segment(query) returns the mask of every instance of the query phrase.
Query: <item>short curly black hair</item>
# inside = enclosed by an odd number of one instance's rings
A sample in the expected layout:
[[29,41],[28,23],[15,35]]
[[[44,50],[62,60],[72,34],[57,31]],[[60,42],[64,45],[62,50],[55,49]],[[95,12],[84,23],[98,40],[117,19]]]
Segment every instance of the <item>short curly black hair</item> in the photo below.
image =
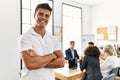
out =
[[42,4],[38,4],[35,9],[35,14],[39,8],[41,8],[49,10],[51,13],[52,9],[49,5],[48,3],[40,3]]

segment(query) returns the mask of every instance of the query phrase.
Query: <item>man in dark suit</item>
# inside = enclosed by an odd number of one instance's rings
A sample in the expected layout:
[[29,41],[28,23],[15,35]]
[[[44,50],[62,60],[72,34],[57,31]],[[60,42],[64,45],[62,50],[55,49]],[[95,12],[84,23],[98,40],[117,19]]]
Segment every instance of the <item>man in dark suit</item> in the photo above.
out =
[[66,55],[65,59],[67,60],[74,59],[79,59],[79,56],[76,49],[74,49],[75,43],[74,41],[70,41],[70,49],[69,47],[66,51],[65,49],[65,55]]

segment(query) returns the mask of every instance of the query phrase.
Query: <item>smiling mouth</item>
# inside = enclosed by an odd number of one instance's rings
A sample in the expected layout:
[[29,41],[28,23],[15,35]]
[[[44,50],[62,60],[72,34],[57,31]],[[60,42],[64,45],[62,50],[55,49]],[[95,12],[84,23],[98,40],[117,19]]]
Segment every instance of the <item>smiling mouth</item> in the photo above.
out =
[[45,21],[40,21],[41,23],[45,23]]

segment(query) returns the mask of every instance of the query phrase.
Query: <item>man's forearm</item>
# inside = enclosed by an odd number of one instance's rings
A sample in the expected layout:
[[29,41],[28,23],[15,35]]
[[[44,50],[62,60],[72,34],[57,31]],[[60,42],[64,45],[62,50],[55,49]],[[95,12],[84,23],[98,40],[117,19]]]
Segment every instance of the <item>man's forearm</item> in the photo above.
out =
[[[65,62],[63,54],[62,55],[61,51],[57,51],[53,53],[52,54],[53,59],[51,61],[50,55],[49,57],[50,54],[42,56],[37,55],[33,50],[28,50],[28,52],[27,52],[29,56],[34,57],[36,57],[36,61],[32,62],[36,65],[34,65],[35,70],[37,68],[43,67],[48,68],[56,68],[63,67]],[[57,53],[56,54],[56,52],[57,52]],[[59,53],[58,54],[58,52],[59,52]],[[43,60],[42,61],[42,59],[43,59]],[[38,63],[37,64],[37,62],[38,62]]]
[[64,58],[60,57],[62,58],[58,58],[48,63],[45,67],[46,68],[57,68],[64,67],[65,62]]
[[31,57],[29,61],[26,65],[29,70],[37,69],[45,67],[46,65],[52,61],[57,58],[55,54],[49,54],[47,55],[41,56],[35,55],[37,56],[29,56]]
[[41,57],[43,58],[39,58],[40,65],[42,65],[42,67],[45,67],[47,64],[56,59],[55,55],[53,54],[50,54],[46,55]]

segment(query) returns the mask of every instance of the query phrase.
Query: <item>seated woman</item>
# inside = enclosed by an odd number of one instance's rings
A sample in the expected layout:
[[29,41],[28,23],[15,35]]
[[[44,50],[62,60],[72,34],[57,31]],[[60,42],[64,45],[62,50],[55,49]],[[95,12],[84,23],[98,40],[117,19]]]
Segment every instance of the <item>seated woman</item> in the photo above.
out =
[[91,47],[93,46],[90,46],[86,48],[84,52],[85,55],[83,59],[80,60],[80,68],[83,72],[84,68],[86,70],[86,74],[85,78],[82,79],[84,80],[101,80],[102,79],[102,75],[100,70],[100,66],[99,57],[100,53],[99,49],[95,46]]
[[114,56],[115,52],[115,51],[112,45],[106,45],[103,50],[105,57],[105,58],[104,62],[100,65],[101,71],[101,72],[103,76],[104,77],[108,76],[110,72],[113,68],[115,68],[119,66],[119,62],[117,61],[119,61],[117,57],[118,56]]

